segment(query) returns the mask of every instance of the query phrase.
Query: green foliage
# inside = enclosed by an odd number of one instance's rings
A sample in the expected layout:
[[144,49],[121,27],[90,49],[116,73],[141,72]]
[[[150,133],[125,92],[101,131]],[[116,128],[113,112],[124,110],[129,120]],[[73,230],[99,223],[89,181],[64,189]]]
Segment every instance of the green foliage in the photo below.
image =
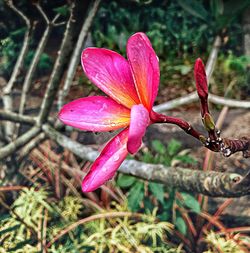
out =
[[19,46],[9,37],[0,41],[0,60],[1,58],[0,64],[1,70],[0,74],[4,74],[5,73],[10,74],[11,71],[13,67],[14,61],[17,57],[17,51],[19,48]]
[[[23,40],[22,37],[24,34],[25,30],[23,29],[19,29],[9,34],[11,35],[10,36],[4,39],[0,40],[0,70],[1,68],[0,74],[5,75],[10,75],[14,65],[20,52],[21,44],[18,42]],[[51,69],[52,65],[52,61],[49,55],[45,53],[43,53],[40,58],[38,63],[37,70],[38,72],[42,74],[46,73]],[[35,52],[34,50],[30,50],[27,54],[24,61],[24,65],[26,69],[28,68],[34,56]]]
[[183,202],[184,206],[185,206],[194,212],[198,214],[201,212],[200,205],[196,198],[190,194],[186,193],[182,192],[184,193],[181,193],[182,199],[183,197]]
[[228,27],[230,24],[244,9],[245,8],[250,5],[250,0],[244,0],[236,1],[232,0],[228,1],[218,0],[214,0],[210,1],[210,5],[207,9],[205,1],[185,0],[177,0],[178,4],[187,12],[193,16],[198,18],[204,21],[212,27],[214,31],[220,32],[224,28]]
[[192,15],[196,17],[205,21],[208,19],[209,15],[208,13],[201,2],[200,1],[192,0],[177,0],[178,4],[186,11]]
[[[103,253],[104,252],[149,252],[181,252],[169,246],[163,242],[165,236],[170,232],[172,227],[169,223],[165,222],[156,222],[156,210],[150,214],[144,215],[141,221],[136,222],[126,219],[109,219],[109,221],[103,220],[99,220],[92,229],[92,233],[88,237],[84,239],[84,243],[89,251],[83,251],[86,252],[100,252],[101,249]],[[113,222],[115,222],[115,227],[111,228]],[[161,246],[159,248],[159,241]]]
[[164,204],[164,197],[165,193],[164,186],[160,184],[153,182],[149,182],[148,185],[150,191],[156,198],[161,204]]
[[136,182],[136,178],[134,177],[129,176],[125,174],[120,174],[118,178],[116,183],[119,187],[124,188],[129,187]]
[[[212,91],[217,93],[219,95],[230,97],[238,98],[247,97],[250,91],[249,81],[249,74],[248,67],[250,63],[250,58],[246,56],[237,56],[231,52],[226,55],[221,55],[218,60],[217,69],[214,73],[214,80],[212,80]],[[241,93],[239,88],[239,87],[241,88]]]
[[23,190],[20,195],[15,201],[12,206],[14,212],[8,217],[0,221],[0,246],[0,251],[3,252],[36,252],[36,251],[31,243],[33,243],[32,232],[37,230],[42,219],[44,210],[52,211],[52,207],[46,201],[48,194],[43,188],[37,191],[33,188]]
[[[206,241],[208,244],[208,246],[209,250],[204,252],[205,253],[241,253],[248,252],[248,250],[243,247],[240,246],[236,239],[232,238],[229,239],[214,233],[212,230],[206,237]],[[244,240],[244,238],[241,238],[241,240]],[[247,240],[246,243],[248,243]]]
[[[140,211],[142,208],[150,211],[154,210],[155,204],[159,207],[157,215],[161,220],[172,222],[181,233],[186,234],[187,226],[180,213],[174,210],[174,205],[177,205],[181,208],[190,210],[192,212],[199,214],[200,212],[200,205],[193,195],[186,193],[181,193],[182,200],[176,199],[175,191],[159,183],[153,182],[146,182],[127,175],[119,174],[116,184],[123,188],[127,189],[127,200],[129,209],[133,211]],[[140,159],[144,162],[156,164],[163,164],[167,166],[175,166],[180,163],[185,164],[195,164],[196,160],[188,154],[188,150],[181,150],[182,146],[180,142],[172,138],[169,142],[167,147],[158,140],[152,141],[152,150],[143,150],[141,153]]]
[[[179,56],[183,57],[183,55],[193,52],[197,53],[205,49],[206,51],[211,45],[216,35],[221,32],[223,28],[227,28],[227,35],[230,39],[229,44],[230,48],[236,47],[240,38],[241,26],[239,15],[249,3],[248,0],[237,2],[239,1],[210,1],[210,5],[205,1],[187,0],[183,1],[148,1],[144,3],[140,1],[127,3],[120,1],[104,1],[93,24],[92,33],[95,45],[112,49],[119,50],[125,54],[126,40],[132,33],[140,31],[146,32],[161,59],[169,58],[174,59]],[[230,7],[234,4],[233,8]]]
[[67,16],[69,13],[69,7],[66,5],[62,5],[64,6],[57,7],[53,9],[56,13],[62,15],[63,16]]
[[15,30],[10,32],[8,37],[4,38],[0,40],[0,74],[3,75],[5,74],[10,75],[11,72],[18,56],[21,47],[20,40],[21,42],[23,41],[23,37],[25,33],[25,28],[19,28]]
[[[158,221],[156,215],[156,208],[152,212],[142,215],[129,218],[122,215],[118,218],[111,218],[105,219],[101,217],[77,227],[65,235],[48,249],[49,253],[76,252],[106,252],[122,253],[143,252],[156,253],[165,252],[181,252],[181,250],[171,245],[166,241],[166,237],[172,230],[173,226],[169,223],[165,221]],[[83,202],[80,197],[66,196],[60,200],[51,198],[49,192],[42,188],[38,190],[31,188],[22,191],[11,207],[12,211],[9,215],[0,218],[0,252],[8,252],[31,253],[40,252],[42,246],[39,238],[45,237],[47,242],[63,230],[78,221],[83,214],[84,208]],[[106,212],[116,214],[128,212],[126,205],[118,205],[114,202],[114,207]],[[105,211],[101,212],[105,216]],[[42,234],[46,231],[46,234]]]
[[172,138],[169,142],[167,147],[166,147],[158,140],[154,140],[152,143],[152,152],[143,152],[142,157],[143,161],[156,164],[159,163],[163,164],[167,166],[175,166],[179,163],[181,162],[184,164],[188,164],[193,165],[191,164],[196,164],[196,160],[190,156],[188,154],[189,150],[182,150],[181,152],[181,142],[178,141]]
[[184,220],[179,212],[177,212],[177,216],[175,220],[175,226],[179,232],[180,232],[184,235],[186,235],[187,231],[187,226]]
[[137,181],[130,189],[128,193],[128,198],[127,196],[128,204],[129,206],[132,211],[136,211],[138,210],[140,206],[140,202],[143,200],[144,196],[144,183],[138,180]]

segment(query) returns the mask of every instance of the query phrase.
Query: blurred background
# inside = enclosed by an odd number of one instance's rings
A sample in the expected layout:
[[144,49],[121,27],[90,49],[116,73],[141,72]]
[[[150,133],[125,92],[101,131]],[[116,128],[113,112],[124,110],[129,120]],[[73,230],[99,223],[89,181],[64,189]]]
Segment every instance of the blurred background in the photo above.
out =
[[[90,163],[81,159],[45,136],[41,136],[40,144],[23,154],[23,149],[0,161],[0,252],[123,252],[181,252],[234,253],[249,252],[250,210],[248,196],[239,199],[223,198],[215,199],[192,193],[181,192],[159,183],[150,182],[120,173],[115,179],[93,193],[81,193],[81,173],[88,170]],[[250,0],[244,0],[182,0],[134,0],[118,1],[66,0],[42,1],[31,0],[9,1],[0,0],[0,80],[1,98],[5,96],[4,89],[13,75],[13,70],[22,49],[27,31],[27,19],[30,25],[30,32],[28,46],[23,63],[15,80],[12,91],[14,112],[18,112],[24,82],[48,25],[42,12],[50,21],[57,17],[46,43],[37,63],[28,92],[24,109],[24,115],[35,116],[40,108],[64,36],[72,2],[76,2],[76,6],[71,41],[76,43],[84,23],[92,12],[94,4],[98,2],[85,37],[81,45],[81,50],[88,46],[102,47],[117,51],[126,57],[126,42],[133,33],[140,31],[147,34],[160,61],[161,77],[159,92],[155,106],[186,95],[195,90],[193,71],[194,62],[200,56],[205,64],[215,49],[218,54],[209,87],[210,93],[223,97],[246,101],[250,100]],[[249,162],[236,155],[229,159],[211,155],[197,142],[174,126],[154,126],[149,129],[140,152],[132,158],[146,163],[161,164],[172,167],[179,166],[184,168],[225,171],[232,170],[242,174],[250,166]],[[237,137],[250,134],[250,111],[238,108],[227,111],[226,117],[222,119],[224,133],[229,137]],[[65,103],[74,99],[102,93],[84,76],[80,63],[80,56],[69,89],[61,102]],[[102,134],[86,133],[61,126],[60,132],[98,151],[113,133]],[[173,116],[183,117],[202,132],[198,101],[172,109],[166,113]],[[62,89],[66,79],[67,68],[74,46],[72,46],[66,59],[59,80],[59,88]],[[217,120],[224,106],[213,103],[210,108]],[[54,122],[61,104],[55,100],[50,115]],[[30,127],[24,124],[19,127],[19,133],[25,133]],[[4,99],[0,100],[0,109],[4,108]],[[1,138],[1,147],[9,141]]]

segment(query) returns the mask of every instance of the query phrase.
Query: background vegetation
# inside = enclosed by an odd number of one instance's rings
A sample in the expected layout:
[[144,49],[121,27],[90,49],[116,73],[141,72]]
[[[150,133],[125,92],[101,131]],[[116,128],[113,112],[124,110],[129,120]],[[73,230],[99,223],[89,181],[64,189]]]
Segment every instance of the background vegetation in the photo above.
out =
[[[9,175],[1,176],[0,187],[0,252],[101,252],[168,252],[241,253],[250,250],[249,227],[237,227],[238,223],[228,228],[220,219],[223,211],[232,203],[232,199],[227,199],[212,213],[208,212],[208,197],[179,191],[161,184],[147,181],[120,173],[115,180],[93,193],[83,194],[80,189],[79,175],[72,175],[72,169],[87,171],[89,163],[80,160],[67,150],[63,150],[52,141],[45,141],[38,147],[32,150],[26,158],[18,160],[18,171]],[[194,0],[174,1],[149,0],[119,1],[103,0],[94,19],[86,44],[113,49],[125,55],[126,41],[131,34],[138,31],[146,32],[161,62],[161,86],[157,104],[190,92],[194,90],[193,79],[193,63],[197,57],[202,57],[206,62],[216,36],[222,37],[222,48],[219,55],[215,73],[212,79],[210,88],[213,93],[231,98],[246,99],[250,95],[249,76],[250,57],[245,54],[243,43],[243,31],[242,14],[250,5],[249,1]],[[5,81],[9,79],[21,48],[26,29],[22,21],[9,9],[4,1],[0,0],[0,74]],[[174,167],[179,165],[193,167],[202,166],[178,140],[172,138],[167,145],[155,139],[141,150],[136,159],[147,163],[160,164]],[[57,46],[61,41],[64,33],[64,26],[54,27],[52,37],[40,58],[36,72],[32,93],[41,95],[56,58]],[[33,38],[15,87],[17,91],[21,89],[24,78],[36,51],[36,47],[40,41],[45,24],[34,8],[31,1],[22,0],[15,3],[36,25]],[[60,13],[60,21],[65,22],[69,16],[69,6],[67,1],[52,1],[42,0],[41,4],[49,18]],[[85,78],[79,67],[74,80],[74,85],[68,98],[93,94],[97,92],[93,86]],[[12,160],[6,160],[0,165],[0,169],[11,164]],[[79,137],[77,132],[70,132],[72,139]],[[81,19],[81,10],[78,10],[78,18]],[[75,39],[80,27],[76,27]]]

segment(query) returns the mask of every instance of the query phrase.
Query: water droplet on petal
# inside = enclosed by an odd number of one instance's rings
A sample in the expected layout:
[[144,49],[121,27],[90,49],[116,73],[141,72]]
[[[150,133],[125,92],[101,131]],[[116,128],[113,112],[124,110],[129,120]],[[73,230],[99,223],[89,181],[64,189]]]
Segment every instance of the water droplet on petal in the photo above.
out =
[[115,162],[119,160],[120,158],[121,157],[117,154],[116,153],[113,157],[113,161],[115,161]]
[[116,143],[116,145],[120,145],[121,143],[121,141],[119,137],[116,137],[115,141]]
[[83,59],[86,59],[88,56],[88,54],[86,53],[83,54]]
[[101,112],[107,109],[108,107],[106,103],[105,102],[99,110],[99,112]]

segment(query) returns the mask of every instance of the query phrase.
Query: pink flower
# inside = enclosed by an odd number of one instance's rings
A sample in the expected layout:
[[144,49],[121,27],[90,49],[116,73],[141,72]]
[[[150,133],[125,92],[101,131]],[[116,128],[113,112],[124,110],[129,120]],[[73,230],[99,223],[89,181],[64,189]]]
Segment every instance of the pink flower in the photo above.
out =
[[82,182],[82,190],[85,192],[93,191],[112,178],[119,167],[129,153],[134,154],[139,150],[147,127],[151,124],[156,121],[157,114],[152,111],[153,104],[158,92],[159,81],[160,75],[158,59],[147,36],[143,33],[137,33],[130,37],[127,43],[127,60],[116,52],[101,48],[88,48],[83,51],[81,59],[83,69],[87,77],[108,96],[97,96],[82,98],[78,99],[67,104],[60,110],[59,117],[62,122],[68,125],[84,130],[102,132],[124,128],[122,131],[109,141],[93,164],[89,172]]

